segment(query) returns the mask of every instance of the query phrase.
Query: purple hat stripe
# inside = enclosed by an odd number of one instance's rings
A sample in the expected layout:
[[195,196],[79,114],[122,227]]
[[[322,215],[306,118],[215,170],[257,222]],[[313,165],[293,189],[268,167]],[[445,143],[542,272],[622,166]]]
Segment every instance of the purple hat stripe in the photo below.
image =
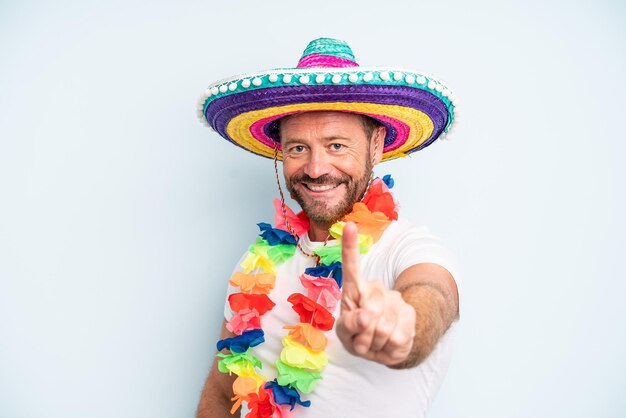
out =
[[[225,96],[211,102],[207,107],[205,113],[207,120],[220,135],[236,144],[234,140],[227,135],[226,128],[229,121],[239,114],[254,110],[299,103],[328,102],[357,102],[386,104],[404,106],[417,109],[429,115],[434,125],[433,133],[418,149],[430,144],[443,131],[448,119],[448,111],[445,104],[438,98],[431,93],[420,89],[402,86],[356,85],[352,86],[340,85],[338,86],[295,86],[261,89],[244,92],[236,95]],[[388,133],[385,142],[385,147],[390,146],[394,140]]]

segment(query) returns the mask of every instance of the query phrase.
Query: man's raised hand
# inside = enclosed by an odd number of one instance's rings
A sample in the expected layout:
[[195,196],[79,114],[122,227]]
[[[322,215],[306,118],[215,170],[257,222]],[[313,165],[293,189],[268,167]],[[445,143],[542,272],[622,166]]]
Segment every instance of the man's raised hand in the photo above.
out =
[[352,354],[387,365],[396,365],[406,360],[410,353],[415,335],[415,327],[416,313],[414,308],[403,300],[399,292],[386,288],[381,281],[365,281],[360,277],[357,227],[354,223],[348,222],[344,227],[342,241],[342,273],[343,277],[341,309],[336,328],[337,335],[346,349]]

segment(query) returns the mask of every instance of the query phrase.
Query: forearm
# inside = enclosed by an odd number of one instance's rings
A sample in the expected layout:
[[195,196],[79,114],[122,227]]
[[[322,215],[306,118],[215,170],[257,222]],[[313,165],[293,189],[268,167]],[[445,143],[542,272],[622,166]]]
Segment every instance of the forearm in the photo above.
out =
[[[219,372],[217,360],[217,356],[213,355],[214,359],[211,370],[203,388],[200,401],[197,409],[196,418],[215,418],[240,417],[240,410],[233,415],[229,414],[233,404],[230,398],[233,396],[232,386],[237,376]],[[223,321],[219,339],[230,338],[234,336],[226,327],[226,321]]]
[[444,287],[437,284],[417,282],[398,289],[406,303],[412,306],[416,312],[415,329],[415,335],[410,353],[404,361],[388,367],[396,369],[403,369],[417,366],[430,355],[437,343],[457,316],[458,310],[455,296]]
[[234,415],[229,414],[232,406],[232,402],[226,388],[231,387],[234,377],[222,374],[218,371],[214,365],[204,385],[196,414],[196,418],[225,418],[240,417],[240,411],[236,411]]

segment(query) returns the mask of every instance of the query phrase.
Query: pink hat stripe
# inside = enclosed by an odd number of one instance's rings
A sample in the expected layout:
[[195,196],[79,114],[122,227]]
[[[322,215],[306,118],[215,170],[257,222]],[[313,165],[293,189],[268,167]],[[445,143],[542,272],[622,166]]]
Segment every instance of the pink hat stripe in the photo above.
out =
[[353,61],[343,58],[335,56],[327,55],[323,55],[318,53],[315,53],[302,57],[296,68],[324,67],[329,68],[339,68],[356,67],[359,65]]
[[[376,114],[362,113],[363,115],[368,116],[390,125],[396,129],[396,140],[388,146],[384,147],[384,152],[392,151],[402,146],[406,141],[409,135],[410,129],[408,125],[401,121],[387,116]],[[289,115],[301,112],[287,112],[281,114],[275,115],[258,120],[250,126],[250,132],[254,137],[265,145],[273,149],[276,143],[276,142],[266,134],[265,127],[276,120]],[[344,111],[348,113],[356,113],[352,111]],[[279,150],[281,149],[279,143]]]

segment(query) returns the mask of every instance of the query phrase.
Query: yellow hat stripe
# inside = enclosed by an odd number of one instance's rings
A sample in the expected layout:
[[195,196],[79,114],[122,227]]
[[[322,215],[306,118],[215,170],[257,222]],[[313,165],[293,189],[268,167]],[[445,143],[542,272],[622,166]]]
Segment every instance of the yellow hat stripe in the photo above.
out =
[[[258,120],[278,115],[311,111],[346,111],[355,113],[376,115],[378,114],[397,119],[408,125],[410,130],[407,140],[400,147],[384,153],[383,161],[405,156],[407,151],[416,148],[430,137],[435,126],[427,114],[416,109],[404,106],[356,102],[333,102],[331,103],[302,103],[268,108],[246,112],[234,117],[228,124],[226,130],[227,135],[237,144],[257,154],[267,157],[272,158],[275,150],[262,142],[252,135],[250,127]],[[282,160],[282,153],[279,152],[278,158]]]

